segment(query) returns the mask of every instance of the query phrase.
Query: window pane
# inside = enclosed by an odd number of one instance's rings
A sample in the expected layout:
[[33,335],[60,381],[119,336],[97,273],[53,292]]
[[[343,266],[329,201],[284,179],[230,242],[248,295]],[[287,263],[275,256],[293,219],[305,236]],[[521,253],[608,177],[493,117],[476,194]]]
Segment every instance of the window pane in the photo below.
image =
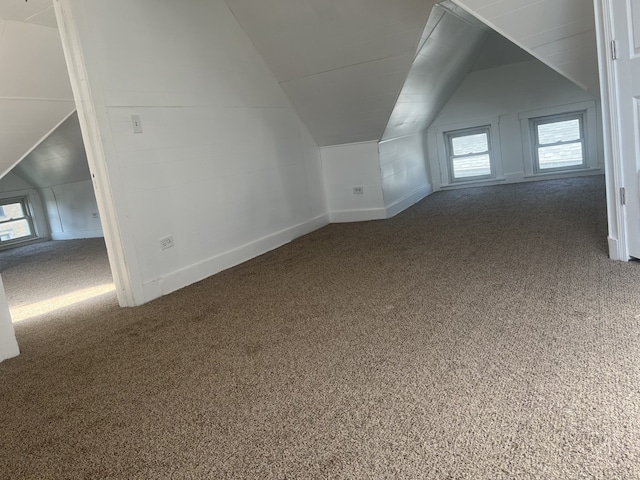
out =
[[560,168],[574,166],[583,166],[583,152],[582,143],[575,143],[538,148],[538,157],[540,169],[545,169]]
[[478,155],[455,158],[453,162],[454,178],[458,179],[471,177],[491,175],[491,166],[490,157],[487,153],[483,155]]
[[571,141],[581,139],[580,126],[580,119],[573,119],[571,120],[543,124],[537,126],[538,132],[538,143],[542,145],[555,143],[563,141]]
[[0,226],[0,241],[5,241],[27,237],[31,236],[32,234],[27,220],[18,220],[5,223]]
[[2,206],[2,210],[0,212],[0,221],[8,220],[14,218],[21,218],[25,217],[21,203],[13,203],[11,204],[7,204]]
[[485,133],[454,137],[451,138],[452,146],[452,152],[454,156],[467,155],[477,153],[483,153],[488,151],[488,141],[486,132]]

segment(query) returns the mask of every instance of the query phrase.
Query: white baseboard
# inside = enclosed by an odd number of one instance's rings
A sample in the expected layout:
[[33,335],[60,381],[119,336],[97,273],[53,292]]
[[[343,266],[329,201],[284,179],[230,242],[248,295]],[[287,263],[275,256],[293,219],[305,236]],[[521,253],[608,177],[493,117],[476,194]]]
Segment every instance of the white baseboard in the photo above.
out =
[[387,211],[383,208],[376,208],[374,209],[348,210],[336,211],[330,212],[330,219],[331,223],[344,223],[357,222],[387,219]]
[[386,209],[386,218],[390,218],[396,215],[410,207],[432,193],[433,193],[433,186],[429,184],[418,189],[399,200],[389,205]]
[[329,218],[326,214],[314,218],[310,220],[269,235],[197,263],[188,266],[176,271],[143,284],[144,303],[209,277],[213,275],[277,248],[299,237],[325,226],[329,223]]
[[613,237],[608,237],[609,257],[613,260],[617,260],[628,261],[628,259],[626,258],[621,258],[620,254],[619,243],[618,239],[612,238]]
[[71,232],[61,232],[51,233],[51,240],[67,240],[80,239],[95,238],[104,237],[103,231],[100,228],[95,230],[91,230]]

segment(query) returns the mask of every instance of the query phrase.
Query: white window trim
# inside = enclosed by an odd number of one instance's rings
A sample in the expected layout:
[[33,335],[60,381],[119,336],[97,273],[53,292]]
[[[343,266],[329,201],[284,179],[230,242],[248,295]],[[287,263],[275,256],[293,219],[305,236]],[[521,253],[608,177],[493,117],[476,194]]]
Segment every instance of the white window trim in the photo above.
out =
[[[492,117],[460,123],[438,126],[436,131],[437,139],[438,156],[440,169],[440,188],[463,186],[477,184],[484,184],[504,181],[501,154],[501,145],[499,133],[499,117]],[[453,175],[450,171],[447,141],[447,134],[459,131],[485,128],[489,128],[489,139],[491,152],[492,172],[492,176],[488,177],[471,177],[467,179],[461,179],[453,181]]]
[[[586,111],[573,112],[534,118],[530,118],[530,133],[533,146],[534,171],[536,174],[580,170],[587,168],[587,161],[588,153],[585,126],[585,121]],[[576,165],[550,168],[544,169],[540,167],[539,153],[539,149],[551,144],[538,145],[538,134],[537,127],[541,125],[546,125],[578,119],[579,125],[580,135],[579,139],[567,143],[580,143],[582,147],[582,164]]]
[[[475,127],[467,129],[445,132],[445,144],[447,152],[449,179],[450,183],[456,183],[472,181],[493,179],[495,176],[495,169],[493,160],[491,136],[491,127],[486,125],[479,127]],[[455,176],[454,160],[456,158],[473,156],[475,154],[485,154],[489,156],[489,160],[490,173],[485,175],[479,175],[457,178]],[[456,156],[452,150],[452,142],[454,138],[470,136],[479,134],[486,134],[487,140],[487,150],[483,152],[479,152],[472,154]]]
[[30,199],[28,195],[17,195],[15,196],[8,196],[0,199],[0,206],[13,203],[21,203],[25,212],[23,217],[28,223],[31,231],[31,235],[10,240],[0,241],[0,248],[1,248],[32,241],[38,238],[35,223],[33,216],[33,210],[30,203]]
[[[596,105],[594,101],[589,101],[524,112],[519,114],[523,149],[524,169],[525,177],[534,177],[566,174],[573,172],[577,173],[600,169],[597,138],[598,138]],[[543,170],[538,171],[537,167],[532,120],[548,117],[567,115],[582,114],[583,118],[582,124],[585,152],[584,150],[585,164],[580,166]]]

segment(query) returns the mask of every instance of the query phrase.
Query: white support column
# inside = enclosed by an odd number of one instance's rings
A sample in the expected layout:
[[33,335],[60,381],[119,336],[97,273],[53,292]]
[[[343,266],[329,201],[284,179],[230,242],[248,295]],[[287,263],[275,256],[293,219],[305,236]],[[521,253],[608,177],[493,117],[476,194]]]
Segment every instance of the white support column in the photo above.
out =
[[17,356],[20,352],[16,339],[8,304],[5,293],[1,277],[0,278],[0,362],[7,359]]

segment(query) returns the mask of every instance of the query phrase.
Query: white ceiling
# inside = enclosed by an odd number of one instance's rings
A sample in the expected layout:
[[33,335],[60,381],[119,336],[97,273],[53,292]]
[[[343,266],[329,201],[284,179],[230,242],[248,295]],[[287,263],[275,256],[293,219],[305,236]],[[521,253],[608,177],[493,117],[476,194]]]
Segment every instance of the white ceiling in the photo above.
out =
[[53,7],[52,0],[2,0],[0,3],[0,19],[9,20],[29,23],[57,28],[57,24]]
[[41,143],[18,164],[13,171],[36,188],[42,188],[72,183],[91,179],[77,113],[73,113]]
[[522,62],[535,60],[535,58],[525,51],[510,41],[506,39],[500,34],[493,32],[489,37],[483,49],[478,54],[475,59],[471,69],[473,71],[483,70],[498,67],[504,65]]
[[592,94],[599,96],[599,82],[593,1],[583,0],[453,0],[495,30]]
[[225,0],[227,4],[278,80],[318,144],[323,146],[380,139],[412,63],[430,10],[436,0]]
[[490,29],[470,15],[449,2],[443,2],[434,6],[421,40],[421,46],[408,75],[382,138],[384,140],[413,134],[427,129],[471,69],[477,55],[483,48],[490,33]]

